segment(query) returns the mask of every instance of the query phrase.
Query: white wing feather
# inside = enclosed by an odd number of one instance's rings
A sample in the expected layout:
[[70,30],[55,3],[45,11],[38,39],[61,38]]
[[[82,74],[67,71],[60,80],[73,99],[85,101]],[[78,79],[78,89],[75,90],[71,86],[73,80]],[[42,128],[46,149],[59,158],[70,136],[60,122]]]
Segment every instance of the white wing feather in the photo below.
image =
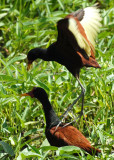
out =
[[79,46],[85,50],[88,56],[92,55],[91,54],[91,48],[94,51],[93,47],[95,47],[95,39],[99,31],[100,31],[101,23],[100,24],[101,19],[99,11],[96,6],[92,6],[94,7],[88,7],[84,9],[84,16],[82,20],[80,22],[82,26],[85,31],[86,36],[90,43],[87,42],[87,41],[80,32],[78,28],[78,25],[74,18],[69,18],[69,24],[68,28],[73,34]]
[[90,42],[93,46],[94,48],[95,46],[95,39],[97,35],[100,30],[101,25],[100,20],[101,22],[101,17],[99,12],[100,10],[95,6],[91,7],[88,7],[84,9],[84,16],[82,20],[80,22],[84,29],[87,37]]
[[69,18],[69,24],[68,28],[73,34],[77,42],[81,49],[82,47],[86,52],[89,57],[91,54],[91,49],[88,43],[81,33],[80,32],[78,28],[78,26],[74,18]]

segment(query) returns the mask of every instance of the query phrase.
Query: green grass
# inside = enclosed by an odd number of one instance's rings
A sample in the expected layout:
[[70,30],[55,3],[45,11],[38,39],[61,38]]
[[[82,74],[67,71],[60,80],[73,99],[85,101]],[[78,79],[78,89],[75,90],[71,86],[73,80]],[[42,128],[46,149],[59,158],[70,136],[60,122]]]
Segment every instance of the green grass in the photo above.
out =
[[[113,57],[114,49],[113,11],[113,1],[111,0],[99,1],[101,7],[102,21],[103,25],[96,41],[96,58],[102,69],[86,68],[81,69],[80,79],[86,90],[84,106],[84,112],[87,122],[82,118],[79,124],[74,124],[91,142],[91,143],[102,150],[102,154],[98,158],[90,155],[86,157],[83,151],[76,147],[64,147],[58,148],[49,146],[45,138],[45,119],[41,104],[36,99],[32,99],[29,97],[20,97],[20,94],[30,91],[33,86],[39,86],[44,88],[47,92],[52,105],[58,116],[61,116],[68,106],[79,95],[81,91],[77,81],[68,71],[66,68],[55,62],[45,62],[41,60],[34,62],[32,70],[27,72],[26,56],[29,50],[35,47],[47,47],[57,39],[57,33],[56,22],[67,14],[83,7],[90,6],[96,2],[94,0],[90,2],[87,0],[83,1],[69,0],[42,0],[32,1],[18,0],[10,2],[9,0],[0,0],[0,83],[0,141],[0,159],[10,160],[11,159],[18,159],[18,160],[27,158],[30,159],[48,160],[49,159],[53,160],[64,159],[84,159],[92,160],[96,159],[103,160],[112,160],[114,156],[110,153],[113,151],[114,138],[113,117],[114,113],[113,102],[114,85],[113,83],[114,77],[113,70],[114,66]],[[79,114],[81,106],[81,100],[74,106],[73,111],[75,115]],[[73,117],[70,112],[66,122],[70,122]],[[77,157],[73,157],[74,151],[82,154]]]

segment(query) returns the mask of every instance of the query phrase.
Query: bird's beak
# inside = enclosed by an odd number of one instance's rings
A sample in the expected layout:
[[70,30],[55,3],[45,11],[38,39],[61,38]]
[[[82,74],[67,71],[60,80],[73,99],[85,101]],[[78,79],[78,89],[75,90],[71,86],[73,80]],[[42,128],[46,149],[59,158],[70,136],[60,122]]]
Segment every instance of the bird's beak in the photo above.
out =
[[34,91],[30,91],[30,92],[22,94],[20,95],[23,96],[30,96],[32,99],[34,97],[33,92]]
[[31,66],[33,61],[28,61],[27,70],[30,70],[31,68]]

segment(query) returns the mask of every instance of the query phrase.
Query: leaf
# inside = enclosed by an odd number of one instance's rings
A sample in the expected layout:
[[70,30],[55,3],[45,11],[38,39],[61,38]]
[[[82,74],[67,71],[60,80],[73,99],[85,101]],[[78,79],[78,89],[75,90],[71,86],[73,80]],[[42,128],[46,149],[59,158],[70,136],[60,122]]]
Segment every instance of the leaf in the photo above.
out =
[[39,152],[40,148],[37,148],[28,144],[28,145],[32,150],[33,151],[38,154],[40,154],[40,150]]
[[50,146],[49,141],[48,143],[47,137],[42,143],[40,147],[49,146]]
[[19,56],[17,56],[13,58],[7,62],[7,66],[8,65],[14,64],[13,63],[21,60],[26,59],[27,55],[23,54]]
[[101,131],[105,134],[103,135],[106,135],[113,139],[114,141],[114,135],[112,135],[105,131]]
[[7,104],[7,103],[16,101],[17,100],[13,98],[15,97],[10,96],[12,97],[6,98],[1,98],[0,100],[0,104],[3,105]]
[[114,34],[112,37],[108,42],[107,48],[108,47],[110,47],[111,43],[114,42]]
[[12,145],[14,146],[15,145],[15,141],[13,137],[9,137],[9,139]]
[[[79,157],[76,157],[72,155],[68,154],[62,154],[61,156],[62,160],[63,158],[67,158],[68,160],[79,160]],[[70,159],[68,159],[68,158],[69,158]]]
[[3,148],[5,152],[12,156],[14,156],[14,152],[12,148],[8,143],[1,141],[0,140],[0,144]]
[[25,126],[24,121],[22,119],[20,115],[16,112],[17,115],[20,120],[22,127],[23,129]]
[[0,22],[0,27],[6,25],[2,22]]
[[56,81],[57,84],[60,85],[65,81],[65,78],[61,76],[62,77],[59,77]]
[[75,150],[79,151],[82,150],[78,147],[74,146],[64,146],[66,147],[62,147],[58,148],[59,151],[63,151],[68,152],[75,151]]
[[40,123],[39,122],[39,121],[29,121],[23,124],[27,125],[34,124]]
[[101,130],[98,130],[98,133],[102,144],[105,144],[105,138],[102,133]]
[[44,151],[53,150],[57,150],[58,148],[54,146],[44,146],[40,148]]
[[114,81],[114,74],[112,72],[112,74],[107,76],[107,79],[111,81]]
[[3,8],[2,11],[9,11],[11,9],[9,8]]
[[29,132],[24,133],[24,137],[25,137],[31,134],[36,133],[37,129],[35,128],[32,129],[28,131]]
[[50,91],[50,89],[42,82],[38,80],[33,80],[33,82],[34,82],[45,90]]
[[1,19],[7,15],[7,13],[1,13],[0,15],[0,19]]
[[6,63],[6,65],[2,71],[2,73],[5,69],[6,68],[10,65],[14,63],[15,62],[25,59],[27,56],[24,54],[20,56],[17,56],[13,58]]
[[30,158],[38,157],[41,158],[42,156],[42,155],[35,153],[31,151],[22,151],[21,153],[20,151],[19,157],[18,155],[17,160],[25,160],[27,157],[27,159]]
[[30,107],[26,107],[24,111],[23,112],[22,120],[25,121],[26,119],[26,117],[29,111]]
[[61,1],[62,0],[57,0],[63,10],[64,10],[64,7]]
[[13,77],[6,75],[1,74],[0,77],[0,81],[4,81],[3,82],[5,81],[6,82],[19,81]]

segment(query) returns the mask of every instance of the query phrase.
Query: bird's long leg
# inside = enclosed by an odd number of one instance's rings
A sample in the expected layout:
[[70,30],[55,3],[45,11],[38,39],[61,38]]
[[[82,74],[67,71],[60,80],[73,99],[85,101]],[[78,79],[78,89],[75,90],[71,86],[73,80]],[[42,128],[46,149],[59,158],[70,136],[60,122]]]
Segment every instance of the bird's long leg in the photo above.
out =
[[[82,103],[80,115],[73,120],[73,121],[68,123],[65,125],[64,126],[64,127],[76,121],[77,119],[82,118],[80,117],[84,114],[83,113],[84,99],[85,89],[81,83],[78,77],[76,77],[80,86],[81,86],[82,92],[81,91],[82,99]],[[67,113],[67,115],[68,115],[68,114]],[[65,116],[65,118],[66,118],[66,117]]]
[[81,112],[79,116],[79,119],[83,114],[83,112],[84,100],[85,89],[81,83],[78,77],[79,76],[76,77],[80,86],[82,90],[81,95],[82,93],[82,101]]
[[[77,118],[80,118],[83,115],[83,105],[84,105],[84,93],[85,93],[85,90],[81,83],[79,79],[78,76],[76,76],[77,79],[80,86],[81,86],[81,89],[82,89],[81,93],[79,96],[76,100],[74,100],[74,102],[68,107],[68,109],[65,111],[62,116],[64,116],[63,119],[59,123],[57,126],[55,130],[57,130],[57,129],[60,125],[62,122],[67,117],[68,113],[73,108],[74,104],[76,104],[77,101],[82,97],[82,107],[81,107],[81,112],[80,115],[75,119],[75,122]],[[68,125],[73,122],[68,123]],[[73,121],[74,122],[74,121]]]

